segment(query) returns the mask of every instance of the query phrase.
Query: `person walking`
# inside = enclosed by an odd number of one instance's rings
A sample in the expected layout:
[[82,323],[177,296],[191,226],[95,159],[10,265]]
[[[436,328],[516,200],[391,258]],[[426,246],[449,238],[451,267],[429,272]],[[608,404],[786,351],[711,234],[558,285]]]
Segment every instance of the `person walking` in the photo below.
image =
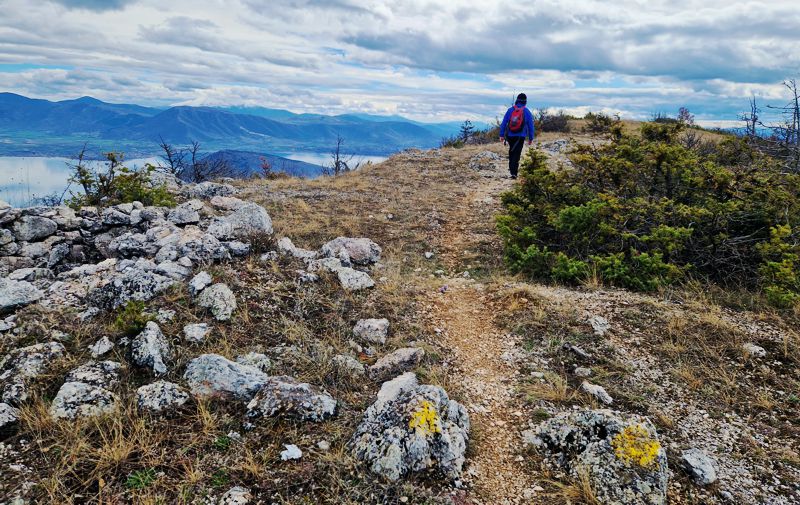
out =
[[527,97],[525,93],[520,93],[517,97],[515,105],[508,109],[504,117],[500,127],[500,141],[505,143],[507,140],[509,147],[509,170],[512,179],[516,179],[518,174],[519,164],[526,136],[530,147],[534,134],[534,120],[532,114],[526,107],[527,101]]

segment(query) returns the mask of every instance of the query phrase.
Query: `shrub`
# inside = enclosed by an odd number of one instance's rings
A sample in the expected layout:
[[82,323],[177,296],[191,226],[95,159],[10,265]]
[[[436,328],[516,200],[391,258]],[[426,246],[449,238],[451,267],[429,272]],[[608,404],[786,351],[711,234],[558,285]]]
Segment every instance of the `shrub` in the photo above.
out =
[[136,300],[130,300],[118,314],[114,322],[115,329],[121,333],[128,336],[133,336],[138,335],[143,330],[149,321],[153,320],[152,316],[146,313],[146,303]]
[[175,202],[174,198],[167,189],[165,184],[155,184],[152,176],[156,168],[149,164],[140,169],[131,169],[123,165],[123,156],[118,153],[111,152],[106,154],[106,164],[104,169],[95,168],[87,164],[84,159],[84,153],[80,154],[76,163],[71,165],[72,173],[69,180],[70,184],[77,184],[82,190],[82,194],[73,194],[68,201],[69,205],[75,208],[83,206],[107,206],[138,201],[145,205],[174,206]]
[[621,131],[621,122],[618,116],[613,117],[603,113],[596,113],[588,112],[584,118],[587,121],[583,129],[585,133],[606,134],[611,133],[616,129]]
[[800,298],[800,175],[783,173],[778,163],[754,150],[745,141],[727,137],[708,155],[688,148],[680,142],[683,124],[643,124],[640,136],[618,133],[607,146],[580,146],[572,156],[574,169],[553,171],[548,168],[545,155],[533,149],[521,168],[521,183],[502,197],[506,212],[497,219],[498,229],[505,242],[505,256],[511,269],[536,277],[571,283],[579,282],[594,273],[610,284],[641,290],[653,290],[693,275],[717,282],[762,289],[771,302],[788,307]]
[[542,132],[560,132],[567,133],[571,131],[568,123],[570,117],[560,110],[557,114],[551,114],[544,110],[540,110],[535,121],[535,130]]

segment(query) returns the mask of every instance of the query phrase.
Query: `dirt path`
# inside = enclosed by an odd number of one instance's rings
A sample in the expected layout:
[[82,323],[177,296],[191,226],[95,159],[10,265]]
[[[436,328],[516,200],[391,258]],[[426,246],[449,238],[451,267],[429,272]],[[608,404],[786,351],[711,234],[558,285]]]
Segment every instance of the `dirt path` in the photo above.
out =
[[[442,346],[453,354],[452,376],[466,402],[475,433],[468,470],[465,479],[472,488],[473,501],[486,505],[503,505],[531,503],[531,491],[536,484],[524,469],[520,450],[522,445],[520,431],[524,416],[519,399],[513,397],[518,373],[515,367],[502,358],[519,343],[493,323],[492,301],[481,285],[468,279],[457,278],[450,280],[445,292],[430,295],[428,300],[434,325],[439,328]],[[461,257],[494,227],[493,218],[499,204],[499,194],[511,187],[512,181],[497,176],[484,179],[469,189],[463,203],[453,215],[449,216],[439,244],[443,259],[452,273],[462,265]],[[500,169],[505,173],[503,159]]]

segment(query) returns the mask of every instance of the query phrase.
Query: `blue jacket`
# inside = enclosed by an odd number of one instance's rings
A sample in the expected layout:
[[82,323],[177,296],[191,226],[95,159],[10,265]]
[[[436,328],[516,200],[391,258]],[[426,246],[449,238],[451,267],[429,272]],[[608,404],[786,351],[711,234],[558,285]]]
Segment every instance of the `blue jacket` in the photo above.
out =
[[[531,113],[527,107],[524,108],[524,122],[523,129],[519,132],[514,132],[508,131],[506,135],[509,120],[514,109],[514,107],[510,107],[506,112],[500,127],[500,136],[505,137],[526,137],[530,140],[532,140],[534,136],[534,120]],[[521,106],[521,102],[517,102],[515,106]]]

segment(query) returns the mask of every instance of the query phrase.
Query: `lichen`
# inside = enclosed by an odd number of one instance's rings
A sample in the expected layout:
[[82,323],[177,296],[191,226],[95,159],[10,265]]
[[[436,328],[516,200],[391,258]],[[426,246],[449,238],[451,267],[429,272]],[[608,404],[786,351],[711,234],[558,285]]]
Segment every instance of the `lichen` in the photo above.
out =
[[652,466],[656,463],[661,447],[659,442],[651,436],[647,429],[639,424],[624,427],[624,430],[613,437],[611,444],[614,449],[616,457],[628,464],[635,465],[646,468]]
[[440,420],[435,408],[433,406],[429,401],[423,401],[419,409],[412,413],[409,423],[409,428],[418,430],[416,431],[425,435],[429,435],[437,433],[441,433]]

